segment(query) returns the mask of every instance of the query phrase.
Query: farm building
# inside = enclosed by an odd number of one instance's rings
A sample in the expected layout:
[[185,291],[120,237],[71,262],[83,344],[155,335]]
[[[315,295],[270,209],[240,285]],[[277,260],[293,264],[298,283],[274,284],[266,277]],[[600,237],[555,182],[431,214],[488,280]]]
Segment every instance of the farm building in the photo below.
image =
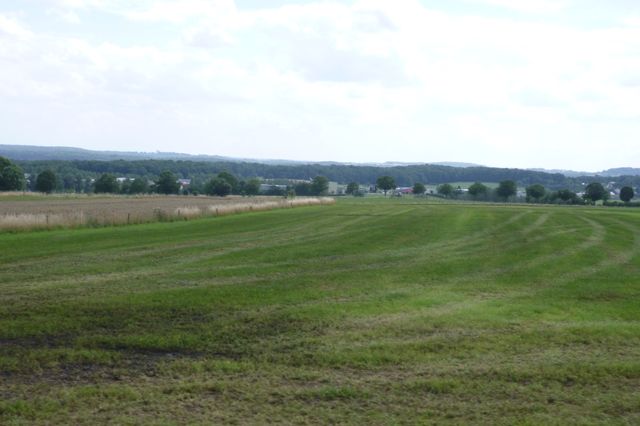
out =
[[183,190],[187,188],[191,185],[191,179],[178,179],[177,182],[180,186],[180,190]]
[[410,187],[399,187],[394,190],[394,195],[406,195],[411,194],[413,193],[413,189]]

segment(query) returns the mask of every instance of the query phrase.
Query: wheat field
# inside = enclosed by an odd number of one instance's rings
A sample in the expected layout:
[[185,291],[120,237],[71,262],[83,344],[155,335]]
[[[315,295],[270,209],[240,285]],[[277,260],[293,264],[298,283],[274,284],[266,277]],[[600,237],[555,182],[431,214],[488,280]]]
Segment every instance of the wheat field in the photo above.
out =
[[70,228],[82,226],[102,226],[144,223],[158,221],[186,220],[208,216],[222,216],[246,212],[329,204],[334,202],[333,198],[321,197],[302,197],[291,199],[284,199],[280,197],[224,197],[140,196],[136,197],[114,196],[83,196],[63,197],[35,195],[16,196],[15,194],[0,195],[0,230],[13,231],[20,230]]

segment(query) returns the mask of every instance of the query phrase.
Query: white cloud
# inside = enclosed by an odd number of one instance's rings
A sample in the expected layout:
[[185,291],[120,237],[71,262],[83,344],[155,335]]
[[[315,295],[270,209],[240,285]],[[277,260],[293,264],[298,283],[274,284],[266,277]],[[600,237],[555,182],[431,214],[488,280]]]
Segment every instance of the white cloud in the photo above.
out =
[[237,13],[234,0],[171,0],[173,1],[141,2],[136,3],[137,7],[133,8],[127,7],[122,8],[117,11],[130,19],[146,21],[160,21],[169,22],[177,24],[196,18],[201,19],[213,19],[221,22]]
[[29,38],[33,35],[31,31],[23,24],[16,19],[10,17],[2,14],[0,14],[0,37],[13,37],[23,39]]
[[78,24],[82,21],[80,17],[76,11],[69,9],[54,8],[49,11],[49,14],[56,17],[66,23],[71,24]]
[[[179,150],[229,155],[370,161],[387,159],[429,161],[452,159],[502,165],[570,167],[575,158],[576,144],[565,143],[566,138],[592,143],[610,127],[622,146],[629,146],[632,135],[640,131],[639,119],[640,28],[627,23],[592,30],[554,21],[507,18],[489,13],[475,16],[430,10],[416,0],[392,4],[387,1],[315,2],[249,10],[238,8],[232,0],[138,1],[54,0],[50,7],[77,24],[74,31],[49,32],[26,25],[30,13],[0,14],[0,94],[30,103],[37,112],[1,105],[15,123],[13,132],[32,144],[57,134],[38,133],[38,127],[19,124],[40,119],[42,126],[55,126],[63,143],[95,144],[95,148],[119,148],[107,144],[122,141],[121,148],[175,150],[176,139],[184,140]],[[151,36],[142,41],[133,36],[79,32],[97,16],[137,26]],[[480,2],[517,9],[522,12],[560,14],[570,3],[488,0]],[[535,146],[556,150],[557,164],[536,153]],[[600,123],[592,133],[585,131],[595,120]],[[467,148],[454,152],[448,147],[458,144]],[[514,154],[501,160],[508,146]]]
[[555,13],[567,8],[568,4],[567,1],[557,0],[470,0],[474,2],[494,6],[498,6],[520,12],[529,13]]
[[633,16],[629,17],[625,17],[620,21],[625,25],[631,26],[640,27],[640,16]]

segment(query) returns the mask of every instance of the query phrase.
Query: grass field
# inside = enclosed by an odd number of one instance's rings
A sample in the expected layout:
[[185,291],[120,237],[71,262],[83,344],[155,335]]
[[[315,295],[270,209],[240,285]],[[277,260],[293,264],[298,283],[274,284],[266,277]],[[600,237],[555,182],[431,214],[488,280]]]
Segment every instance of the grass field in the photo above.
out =
[[190,221],[92,229],[63,230],[0,235],[0,424],[155,424],[214,423],[479,424],[640,424],[640,213],[631,210],[470,204],[431,204],[410,199],[344,199],[334,205],[251,213]]

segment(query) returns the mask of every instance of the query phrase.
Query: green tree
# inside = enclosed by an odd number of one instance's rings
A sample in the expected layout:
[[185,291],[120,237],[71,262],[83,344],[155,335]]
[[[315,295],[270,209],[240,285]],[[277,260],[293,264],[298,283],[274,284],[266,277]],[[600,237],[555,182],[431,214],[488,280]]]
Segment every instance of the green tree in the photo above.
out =
[[586,186],[584,195],[584,199],[594,203],[599,200],[605,200],[607,197],[607,192],[603,186],[603,185],[597,182],[592,182]]
[[346,190],[346,194],[355,194],[359,189],[359,184],[355,182],[351,182],[347,185]]
[[156,192],[163,194],[176,194],[180,187],[178,180],[175,174],[169,170],[165,170],[160,174],[158,179],[156,182]]
[[52,170],[45,170],[37,175],[35,187],[36,191],[45,193],[49,193],[53,192],[56,188],[57,184],[57,178],[55,174]]
[[94,186],[94,193],[117,193],[119,190],[119,186],[116,177],[113,175],[108,173],[104,173],[95,181]]
[[329,181],[326,177],[322,176],[317,176],[311,181],[312,193],[314,195],[326,195],[328,191]]
[[621,188],[619,197],[623,202],[628,203],[635,195],[633,190],[634,189],[628,186],[624,186],[626,187]]
[[386,197],[388,191],[391,190],[395,189],[397,187],[394,179],[390,176],[381,176],[377,178],[376,184],[377,188],[384,191],[385,197]]
[[245,194],[248,195],[252,196],[254,195],[258,195],[260,191],[260,187],[261,183],[259,179],[255,178],[251,179],[250,179],[245,183],[244,190]]
[[474,198],[478,198],[482,196],[486,196],[488,193],[489,188],[485,185],[479,182],[475,182],[475,183],[471,185],[468,189],[468,193]]
[[0,156],[0,170],[3,170],[4,168],[13,164],[10,160],[4,157]]
[[237,193],[239,185],[239,182],[237,178],[232,174],[226,171],[221,171],[223,172],[218,173],[217,177],[227,182],[231,187],[231,192],[233,193]]
[[300,182],[294,185],[294,192],[299,196],[306,196],[313,195],[313,191],[314,191],[311,183],[305,182]]
[[451,184],[445,183],[446,184],[438,185],[437,190],[438,194],[442,195],[448,198],[449,197],[454,193],[454,188]]
[[66,175],[62,177],[62,190],[66,192],[75,191],[75,176],[71,175]]
[[579,199],[576,193],[567,189],[562,189],[558,191],[557,190],[556,196],[561,200],[566,203],[576,203]]
[[217,177],[215,177],[206,183],[204,190],[207,195],[224,197],[232,193],[232,187],[227,180]]
[[517,186],[515,182],[511,180],[500,181],[498,188],[496,190],[496,195],[506,201],[511,197],[517,195]]
[[120,184],[119,189],[119,193],[122,194],[130,194],[130,190],[132,181],[129,179],[124,179]]
[[0,190],[7,191],[13,191],[20,190],[24,189],[25,182],[24,177],[24,173],[21,168],[14,164],[10,164],[2,169],[0,169]]
[[[272,185],[266,192],[265,194],[269,196],[287,196],[288,192],[288,189],[286,189],[276,186],[277,185]],[[293,192],[295,193],[295,189]],[[309,185],[311,184],[306,184]]]
[[139,194],[148,192],[148,184],[146,180],[147,179],[139,178],[135,178],[131,183],[129,189],[129,193],[132,194]]
[[24,173],[21,168],[16,165],[8,159],[0,156],[0,190],[7,191],[20,190],[24,188]]
[[424,184],[420,183],[415,183],[412,189],[412,193],[415,195],[422,195],[426,192],[426,188]]
[[537,184],[527,186],[526,191],[526,197],[528,202],[539,202],[545,195],[546,191],[543,185]]

